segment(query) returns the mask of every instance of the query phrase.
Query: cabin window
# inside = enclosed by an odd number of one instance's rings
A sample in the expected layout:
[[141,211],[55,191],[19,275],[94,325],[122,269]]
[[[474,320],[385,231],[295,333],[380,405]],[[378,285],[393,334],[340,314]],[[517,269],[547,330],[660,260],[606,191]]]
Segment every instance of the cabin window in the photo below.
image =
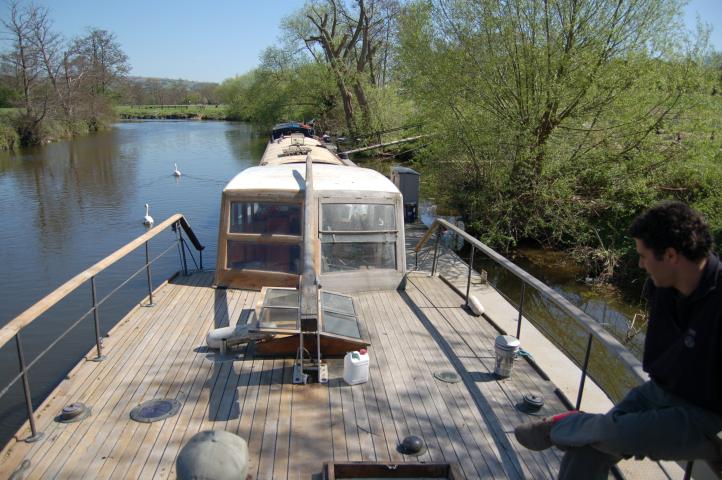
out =
[[296,244],[277,244],[247,243],[233,240],[229,240],[227,244],[227,268],[236,270],[241,269],[258,270],[300,274],[301,256],[301,246]]
[[322,228],[320,233],[322,262],[322,272],[334,272],[376,269],[395,269],[397,264],[396,253],[397,230],[396,226],[395,207],[391,204],[373,204],[327,203],[322,205]]
[[287,204],[263,202],[231,202],[230,233],[274,234],[289,235],[301,235],[302,223],[302,206],[298,204]]
[[322,231],[333,231],[337,232],[350,231],[356,232],[365,231],[387,231],[396,229],[395,222],[395,212],[394,205],[382,204],[323,204],[323,226]]

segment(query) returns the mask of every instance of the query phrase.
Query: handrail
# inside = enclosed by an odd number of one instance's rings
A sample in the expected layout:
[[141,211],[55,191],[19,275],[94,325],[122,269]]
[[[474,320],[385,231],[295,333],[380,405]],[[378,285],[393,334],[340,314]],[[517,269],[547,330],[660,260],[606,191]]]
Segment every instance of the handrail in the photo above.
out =
[[199,251],[204,248],[198,241],[195,235],[191,236],[188,232],[192,232],[188,223],[183,215],[178,213],[173,215],[158,225],[72,278],[60,286],[20,314],[0,329],[0,348],[8,343],[15,335],[45,312],[87,281],[112,265],[143,244],[174,224],[179,222],[195,246]]
[[[176,214],[69,280],[29,308],[0,329],[0,347],[4,346],[11,338],[15,338],[20,372],[0,393],[0,397],[5,395],[11,386],[22,378],[23,389],[31,435],[24,440],[29,443],[37,441],[43,437],[43,433],[36,430],[28,370],[54,346],[92,312],[93,316],[97,354],[93,361],[103,361],[102,348],[98,309],[100,305],[142,271],[146,271],[148,290],[148,306],[153,306],[153,294],[151,264],[167,253],[173,245],[151,260],[149,256],[149,241],[168,227],[172,226],[177,238],[177,244],[181,257],[183,272],[188,273],[185,252],[187,247],[181,233],[181,228],[186,232],[193,245],[199,251],[201,270],[202,268],[202,247],[183,214]],[[45,312],[83,284],[90,279],[92,299],[92,308],[78,319],[27,365],[25,361],[20,336],[21,331]],[[101,300],[97,300],[95,281],[97,275],[142,245],[144,245],[145,255],[145,264]]]
[[431,237],[434,231],[442,227],[452,231],[461,236],[475,248],[480,250],[497,263],[520,279],[523,285],[528,284],[534,288],[558,307],[574,319],[592,336],[600,342],[620,359],[623,365],[633,377],[641,383],[647,380],[647,375],[643,371],[641,362],[613,336],[591,317],[560,294],[489,247],[451,223],[441,218],[436,218],[430,228],[419,241],[414,249],[417,254],[422,247]]

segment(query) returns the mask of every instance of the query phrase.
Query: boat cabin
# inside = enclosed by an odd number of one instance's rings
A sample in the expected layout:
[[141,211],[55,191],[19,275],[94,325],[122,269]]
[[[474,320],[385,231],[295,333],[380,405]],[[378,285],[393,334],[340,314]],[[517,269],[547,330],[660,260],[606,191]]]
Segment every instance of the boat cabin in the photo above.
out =
[[[316,275],[324,289],[345,292],[392,289],[399,287],[406,271],[405,258],[402,197],[397,188],[384,176],[373,170],[340,164],[316,163],[313,157],[313,203],[309,220],[313,264]],[[215,283],[222,286],[259,290],[263,287],[298,287],[304,263],[304,204],[306,196],[306,155],[300,154],[301,158],[293,162],[248,168],[236,176],[223,190]]]

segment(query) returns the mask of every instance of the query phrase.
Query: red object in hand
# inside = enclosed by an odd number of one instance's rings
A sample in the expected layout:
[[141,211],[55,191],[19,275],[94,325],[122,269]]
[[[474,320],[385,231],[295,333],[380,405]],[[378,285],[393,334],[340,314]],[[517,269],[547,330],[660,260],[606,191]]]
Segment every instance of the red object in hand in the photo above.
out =
[[359,352],[361,355],[365,355],[367,353],[367,349],[365,348],[363,348],[359,350]]

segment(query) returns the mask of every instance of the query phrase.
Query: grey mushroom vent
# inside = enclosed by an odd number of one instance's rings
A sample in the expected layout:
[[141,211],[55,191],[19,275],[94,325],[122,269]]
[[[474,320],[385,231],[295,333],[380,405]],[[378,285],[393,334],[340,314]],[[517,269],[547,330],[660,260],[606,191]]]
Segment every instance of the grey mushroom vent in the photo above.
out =
[[452,371],[448,370],[440,371],[434,372],[434,377],[444,382],[449,383],[457,383],[461,380],[458,374]]
[[71,423],[78,422],[88,417],[91,412],[90,408],[80,402],[74,402],[64,407],[59,415],[55,417],[55,420],[60,423]]
[[181,404],[180,402],[174,399],[154,399],[142,403],[136,407],[131,411],[130,416],[133,420],[143,423],[150,423],[162,420],[175,415],[180,410]]
[[543,407],[544,403],[544,399],[540,393],[528,393],[523,396],[521,403],[517,404],[517,408],[524,413],[533,414],[538,411]]
[[405,455],[414,456],[418,456],[423,454],[426,450],[425,444],[421,438],[412,434],[411,436],[406,437],[398,447],[399,452]]
[[203,479],[226,480],[246,480],[248,470],[248,449],[246,441],[240,437],[232,433],[224,431],[203,431],[194,435],[182,448],[177,458],[176,463],[177,480],[191,480]]

